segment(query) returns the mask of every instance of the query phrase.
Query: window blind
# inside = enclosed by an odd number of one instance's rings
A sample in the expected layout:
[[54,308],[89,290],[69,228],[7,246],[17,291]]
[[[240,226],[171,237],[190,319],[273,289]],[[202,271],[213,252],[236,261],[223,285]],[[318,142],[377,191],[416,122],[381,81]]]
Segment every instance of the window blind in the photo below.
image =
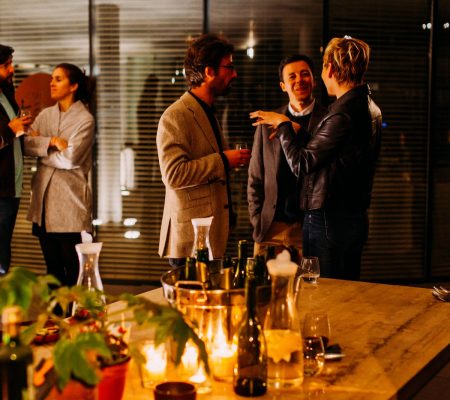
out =
[[[50,0],[43,3],[37,3],[32,0],[24,0],[18,3],[0,2],[0,35],[2,44],[11,46],[15,49],[13,60],[16,72],[14,81],[16,88],[28,77],[37,73],[51,74],[53,67],[62,62],[73,63],[84,69],[88,69],[89,37],[88,0],[80,0],[75,3],[67,0]],[[30,198],[30,186],[32,171],[36,164],[35,159],[25,157],[23,189],[21,201],[12,243],[12,265],[18,265],[28,267],[36,272],[45,272],[45,266],[38,240],[31,233],[31,223],[26,220],[26,216]]]
[[97,69],[98,93],[97,108],[98,130],[97,200],[98,218],[102,222],[97,227],[97,240],[105,242],[101,258],[102,275],[110,279],[121,280],[158,280],[162,273],[169,268],[167,261],[161,259],[157,253],[161,220],[164,203],[164,186],[161,180],[156,147],[156,132],[159,118],[167,106],[183,94],[186,88],[182,72],[184,55],[188,39],[201,33],[203,17],[202,1],[167,2],[127,0],[123,1],[97,1],[95,15],[95,62]]
[[[449,57],[448,0],[438,2],[435,52],[436,60],[433,92],[428,91],[429,2],[425,0],[378,2],[347,0],[314,1],[272,0],[226,1],[210,0],[204,16],[204,0],[175,1],[140,0],[90,1],[50,0],[40,3],[30,0],[23,0],[16,4],[0,2],[0,43],[14,46],[15,86],[36,72],[51,73],[53,66],[61,62],[71,62],[85,69],[95,79],[97,138],[92,179],[95,207],[96,240],[105,242],[99,263],[103,280],[122,282],[156,281],[169,265],[157,255],[160,225],[164,201],[164,186],[161,181],[155,139],[158,120],[165,109],[186,90],[181,67],[188,39],[201,33],[204,25],[211,31],[225,34],[236,46],[235,62],[239,76],[230,95],[219,100],[217,106],[222,126],[230,144],[245,142],[251,147],[254,131],[247,113],[257,109],[274,109],[286,103],[287,97],[280,91],[277,74],[278,63],[285,54],[300,52],[310,55],[316,64],[317,94],[320,99],[321,44],[324,25],[330,37],[348,34],[366,40],[373,49],[367,80],[384,117],[383,146],[376,176],[370,213],[370,237],[364,253],[363,279],[378,280],[423,279],[427,244],[430,240],[432,276],[448,276],[450,272],[448,239],[449,185],[450,176],[448,151]],[[40,272],[46,270],[38,243],[31,233],[31,225],[26,218],[34,159],[26,159],[23,196],[13,239],[13,265],[23,265]],[[237,225],[230,235],[227,253],[234,256],[239,238],[251,240],[251,228],[248,218],[246,195],[247,174],[245,169],[240,169],[231,175],[233,205],[238,214]],[[427,158],[427,107],[429,96],[434,99],[431,160]],[[427,189],[432,194],[430,212],[431,230],[427,232]],[[430,182],[427,173],[428,161],[431,167]]]

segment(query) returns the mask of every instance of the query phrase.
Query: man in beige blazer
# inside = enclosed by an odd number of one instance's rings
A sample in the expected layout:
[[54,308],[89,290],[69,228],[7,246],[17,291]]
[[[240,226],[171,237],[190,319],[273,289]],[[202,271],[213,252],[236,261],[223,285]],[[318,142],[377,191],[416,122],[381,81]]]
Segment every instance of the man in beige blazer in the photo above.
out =
[[157,135],[157,147],[162,179],[166,187],[166,195],[160,235],[159,256],[168,258],[172,267],[183,265],[186,257],[191,255],[194,238],[194,232],[190,219],[214,216],[210,231],[210,242],[214,258],[223,257],[228,239],[231,203],[228,174],[230,169],[243,165],[248,165],[250,158],[250,150],[229,150],[216,117],[214,104],[217,97],[228,93],[237,75],[233,62],[233,47],[225,38],[212,34],[205,34],[193,40],[188,47],[184,63],[185,74],[190,90],[168,108],[160,118]]

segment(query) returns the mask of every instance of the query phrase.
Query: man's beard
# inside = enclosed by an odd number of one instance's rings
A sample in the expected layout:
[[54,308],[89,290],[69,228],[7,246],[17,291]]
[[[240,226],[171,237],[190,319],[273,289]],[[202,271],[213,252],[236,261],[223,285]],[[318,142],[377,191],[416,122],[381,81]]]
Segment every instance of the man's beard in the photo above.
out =
[[217,95],[220,96],[225,96],[229,94],[232,88],[234,82],[234,78],[233,80],[229,82],[227,86],[221,90],[221,92]]
[[4,87],[13,86],[13,75],[10,75],[4,79],[0,79],[0,87]]

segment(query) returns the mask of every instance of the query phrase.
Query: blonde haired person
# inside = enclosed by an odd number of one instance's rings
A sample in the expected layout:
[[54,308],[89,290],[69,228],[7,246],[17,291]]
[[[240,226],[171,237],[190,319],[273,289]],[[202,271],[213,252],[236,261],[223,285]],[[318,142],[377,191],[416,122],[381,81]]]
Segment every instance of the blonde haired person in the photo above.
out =
[[382,116],[380,110],[370,97],[370,90],[363,80],[369,64],[370,48],[364,41],[349,37],[332,39],[326,47],[323,58],[322,79],[330,96],[336,96],[336,100],[329,108],[328,114],[321,120],[305,145],[299,145],[294,135],[306,135],[304,127],[294,124],[284,115],[257,110],[249,115],[258,119],[253,125],[269,124],[279,139],[288,162],[295,175],[304,174],[300,197],[300,208],[304,210],[303,233],[303,255],[308,256],[315,256],[319,257],[322,276],[344,279],[359,280],[363,247],[367,239],[368,231],[367,210],[369,206],[376,163],[380,148]]
[[42,110],[38,115],[32,125],[32,135],[25,138],[25,154],[37,157],[37,169],[32,180],[32,193],[27,219],[33,222],[33,234],[38,236],[47,267],[47,273],[52,274],[64,285],[76,285],[79,268],[75,245],[81,242],[81,231],[91,231],[92,211],[92,197],[88,179],[88,175],[92,165],[92,149],[94,138],[94,118],[87,108],[90,95],[87,77],[78,67],[72,64],[64,63],[56,66],[53,71],[50,86],[51,98],[56,101],[55,105]]

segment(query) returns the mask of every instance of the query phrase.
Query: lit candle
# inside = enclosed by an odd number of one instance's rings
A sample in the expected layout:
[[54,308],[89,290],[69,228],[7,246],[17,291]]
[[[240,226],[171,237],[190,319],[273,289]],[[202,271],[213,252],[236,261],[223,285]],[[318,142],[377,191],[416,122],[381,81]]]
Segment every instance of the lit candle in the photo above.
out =
[[198,369],[198,351],[196,347],[189,341],[186,344],[186,346],[181,360],[184,371],[189,375],[195,375]]
[[232,344],[227,344],[226,342],[222,342],[222,343],[213,349],[211,356],[211,362],[212,364],[214,377],[220,380],[230,380],[233,376],[233,371],[236,360],[237,346]]
[[211,361],[214,377],[219,380],[228,380],[232,379],[234,366],[236,361],[237,351],[237,345],[229,342],[227,339],[226,329],[224,326],[224,317],[223,319],[220,313],[215,322],[215,331],[212,336],[211,347]]
[[147,342],[142,346],[142,351],[145,356],[147,362],[143,366],[143,382],[144,386],[149,387],[164,380],[167,364],[167,356],[166,351],[164,345],[157,346],[156,348],[153,342]]
[[199,361],[199,355],[197,347],[193,345],[190,341],[187,341],[185,349],[181,361],[184,371],[190,382],[198,384],[202,384],[206,382],[208,378],[203,366]]

